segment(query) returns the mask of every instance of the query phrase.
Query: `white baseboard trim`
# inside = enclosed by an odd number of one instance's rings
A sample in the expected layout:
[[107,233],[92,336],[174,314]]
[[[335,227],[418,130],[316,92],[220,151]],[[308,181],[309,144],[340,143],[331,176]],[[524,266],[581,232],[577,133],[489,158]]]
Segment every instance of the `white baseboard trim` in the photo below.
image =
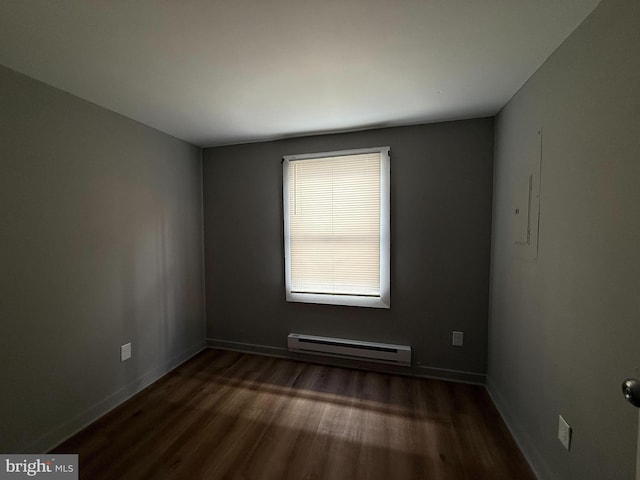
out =
[[508,429],[538,480],[553,480],[555,478],[546,462],[527,433],[515,416],[511,414],[511,410],[489,376],[487,376],[486,385],[486,390],[497,409]]
[[209,338],[207,338],[206,343],[207,347],[212,348],[241,352],[243,353],[258,354],[280,358],[291,358],[289,355],[290,352],[285,348],[268,346],[238,342]]
[[459,383],[466,383],[485,386],[486,375],[482,373],[464,371],[419,365],[412,367],[416,371],[418,377],[438,379],[458,382]]
[[231,341],[212,338],[207,338],[207,347],[253,354],[257,354],[280,358],[334,366],[352,368],[424,378],[429,378],[481,385],[485,385],[485,374],[419,365],[414,365],[407,367],[371,362],[360,360],[291,352],[286,348]]
[[206,341],[203,340],[194,345],[155,368],[142,375],[137,379],[129,383],[119,390],[71,418],[64,421],[58,426],[52,429],[32,442],[23,449],[24,452],[47,452],[55,447],[127,400],[206,348]]

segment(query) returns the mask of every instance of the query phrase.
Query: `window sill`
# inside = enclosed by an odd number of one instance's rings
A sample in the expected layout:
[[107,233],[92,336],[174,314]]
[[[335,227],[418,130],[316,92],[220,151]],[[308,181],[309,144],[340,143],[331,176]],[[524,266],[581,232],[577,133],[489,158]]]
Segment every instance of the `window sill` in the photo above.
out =
[[346,295],[314,294],[286,292],[286,301],[291,302],[306,303],[362,307],[390,309],[390,301],[389,296],[377,297],[352,296]]

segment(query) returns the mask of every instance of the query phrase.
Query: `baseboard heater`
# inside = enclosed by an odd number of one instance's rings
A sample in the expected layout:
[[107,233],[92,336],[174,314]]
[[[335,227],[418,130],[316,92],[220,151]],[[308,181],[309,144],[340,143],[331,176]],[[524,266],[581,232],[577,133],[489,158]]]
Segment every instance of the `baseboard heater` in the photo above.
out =
[[376,362],[408,366],[411,364],[411,346],[389,344],[334,338],[306,335],[292,333],[288,335],[287,344],[290,351],[297,352],[331,356],[345,358],[354,358]]

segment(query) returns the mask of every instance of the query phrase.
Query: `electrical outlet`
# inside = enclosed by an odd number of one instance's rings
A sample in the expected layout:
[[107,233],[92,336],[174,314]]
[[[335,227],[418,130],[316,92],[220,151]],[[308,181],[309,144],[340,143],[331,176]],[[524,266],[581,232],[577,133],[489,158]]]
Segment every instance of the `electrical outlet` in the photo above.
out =
[[452,345],[461,347],[463,346],[464,336],[464,332],[458,331],[453,331],[452,334]]
[[127,343],[127,344],[121,346],[121,361],[124,361],[130,359],[132,355],[131,347],[131,343]]
[[572,429],[563,417],[559,414],[558,434],[558,438],[566,450],[570,450],[571,437],[572,433]]

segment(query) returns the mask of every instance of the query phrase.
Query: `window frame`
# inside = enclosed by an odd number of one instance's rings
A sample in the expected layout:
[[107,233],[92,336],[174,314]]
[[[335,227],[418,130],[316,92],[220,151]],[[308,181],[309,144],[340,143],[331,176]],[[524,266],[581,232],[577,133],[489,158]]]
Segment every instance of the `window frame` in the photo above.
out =
[[[285,155],[282,162],[283,170],[283,199],[284,233],[285,294],[286,302],[292,302],[365,307],[390,309],[390,146],[333,151],[290,155]],[[291,285],[290,227],[289,208],[290,204],[289,193],[289,167],[292,162],[305,160],[372,153],[380,153],[380,281],[380,296],[341,295],[291,292]]]

